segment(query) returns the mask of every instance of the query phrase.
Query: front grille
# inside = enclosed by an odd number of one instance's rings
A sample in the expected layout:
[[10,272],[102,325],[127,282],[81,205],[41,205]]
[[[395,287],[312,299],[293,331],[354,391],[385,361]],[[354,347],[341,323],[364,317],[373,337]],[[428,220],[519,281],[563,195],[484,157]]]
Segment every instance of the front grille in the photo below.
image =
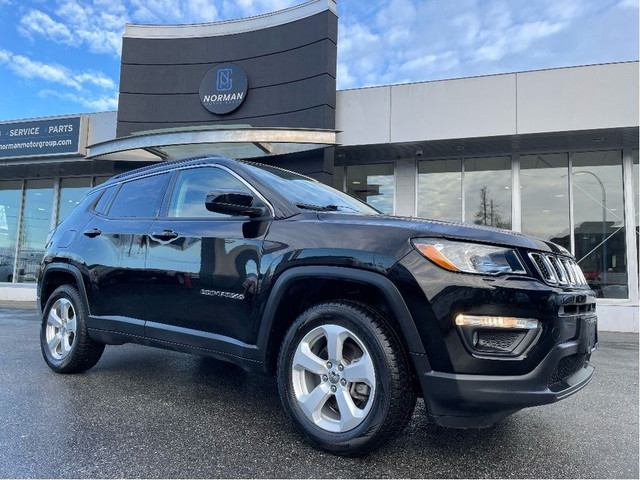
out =
[[570,258],[552,254],[547,254],[532,252],[529,256],[545,283],[552,285],[556,285],[576,287],[588,287],[587,282],[580,268],[574,260]]
[[588,360],[588,355],[574,354],[569,356],[562,358],[552,373],[548,383],[549,387],[550,386],[561,381],[568,376],[576,372],[584,366]]

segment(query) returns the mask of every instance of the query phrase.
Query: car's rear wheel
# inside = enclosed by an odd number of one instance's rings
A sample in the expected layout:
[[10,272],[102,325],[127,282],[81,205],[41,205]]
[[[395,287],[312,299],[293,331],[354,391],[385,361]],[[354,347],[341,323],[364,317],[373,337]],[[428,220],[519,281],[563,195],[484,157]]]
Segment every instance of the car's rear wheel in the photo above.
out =
[[370,451],[401,432],[411,417],[416,401],[411,372],[406,353],[397,335],[378,312],[354,302],[343,301],[318,304],[299,316],[287,333],[283,342],[278,363],[278,380],[280,393],[285,409],[295,425],[308,440],[317,447],[337,454],[358,455]]
[[88,336],[87,325],[88,310],[84,301],[75,287],[68,285],[59,286],[51,295],[44,308],[40,335],[41,351],[47,365],[53,370],[59,373],[77,373],[85,371],[91,368],[99,361],[105,345],[94,341]]

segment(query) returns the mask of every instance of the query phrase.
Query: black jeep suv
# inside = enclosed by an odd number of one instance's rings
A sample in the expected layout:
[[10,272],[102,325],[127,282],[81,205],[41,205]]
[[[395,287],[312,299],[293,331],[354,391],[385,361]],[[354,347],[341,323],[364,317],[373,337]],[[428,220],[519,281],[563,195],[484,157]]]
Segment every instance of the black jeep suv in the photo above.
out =
[[435,424],[452,427],[486,427],[522,408],[554,402],[582,389],[591,379],[590,354],[597,345],[595,298],[574,258],[562,247],[512,232],[473,225],[388,216],[326,185],[278,168],[214,157],[154,165],[116,176],[92,191],[49,237],[38,280],[38,302],[42,312],[41,345],[45,361],[56,373],[79,373],[96,365],[106,344],[138,343],[209,356],[233,362],[252,372],[277,376],[282,403],[294,424],[307,439],[320,448],[339,454],[359,454],[370,450],[400,432],[411,417],[418,394],[424,398],[427,416]]

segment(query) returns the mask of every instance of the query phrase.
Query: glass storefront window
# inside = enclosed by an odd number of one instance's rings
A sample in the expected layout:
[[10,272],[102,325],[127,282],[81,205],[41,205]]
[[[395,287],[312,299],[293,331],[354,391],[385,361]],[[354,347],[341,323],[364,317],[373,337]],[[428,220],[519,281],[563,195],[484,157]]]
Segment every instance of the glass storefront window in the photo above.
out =
[[[631,224],[635,226],[636,252],[640,252],[640,219],[639,206],[640,198],[639,185],[640,181],[639,174],[640,176],[639,163],[639,150],[633,150],[632,153],[633,164],[632,168],[633,176],[633,188],[634,210],[634,223]],[[636,258],[637,263],[636,265],[638,273],[639,283],[640,288],[640,262]]]
[[59,225],[79,203],[91,186],[91,177],[85,178],[69,178],[61,179],[60,184],[60,190],[57,221]]
[[536,237],[556,243],[570,250],[569,207],[568,154],[535,154],[533,155],[524,155],[520,157],[521,212],[522,232]]
[[333,181],[333,187],[338,190],[340,191],[344,191],[344,174],[345,168],[342,166],[336,166],[335,168],[334,166]]
[[394,208],[395,183],[394,176],[394,163],[383,164],[353,165],[347,166],[347,193],[352,196],[361,200],[381,211],[388,214],[393,214]]
[[13,282],[16,246],[18,235],[19,218],[22,196],[22,181],[0,181],[0,282]]
[[462,209],[461,171],[462,164],[460,159],[453,159],[449,160],[427,160],[418,162],[418,187],[417,216],[419,217],[442,220],[461,221]]
[[511,228],[511,158],[507,156],[502,157],[478,158],[469,158],[464,160],[465,171],[464,175],[465,209],[465,222],[509,229]]
[[573,157],[572,177],[574,218],[575,256],[591,287],[599,297],[610,298],[628,298],[628,288],[623,193],[622,180],[623,176],[621,151],[575,153]]
[[26,180],[26,186],[23,219],[18,265],[20,273],[18,277],[18,282],[35,282],[37,269],[42,259],[47,235],[51,228],[53,200],[53,188],[54,182],[51,178],[46,180]]

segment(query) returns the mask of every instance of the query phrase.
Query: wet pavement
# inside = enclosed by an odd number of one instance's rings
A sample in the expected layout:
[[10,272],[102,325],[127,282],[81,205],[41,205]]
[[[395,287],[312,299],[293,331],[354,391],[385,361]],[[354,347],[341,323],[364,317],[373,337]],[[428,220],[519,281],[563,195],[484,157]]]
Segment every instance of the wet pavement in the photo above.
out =
[[101,477],[193,478],[202,477],[308,477],[322,478],[399,477],[638,478],[638,334],[600,333],[600,348],[591,359],[597,370],[593,381],[581,392],[559,403],[520,411],[492,428],[480,430],[450,430],[427,424],[421,400],[403,436],[369,456],[355,459],[339,458],[313,449],[301,441],[282,411],[275,380],[246,373],[233,365],[200,357],[134,345],[108,346],[100,362],[88,373],[68,376],[52,373],[42,360],[38,341],[39,325],[37,310],[26,306],[0,303],[0,477],[80,478]]

